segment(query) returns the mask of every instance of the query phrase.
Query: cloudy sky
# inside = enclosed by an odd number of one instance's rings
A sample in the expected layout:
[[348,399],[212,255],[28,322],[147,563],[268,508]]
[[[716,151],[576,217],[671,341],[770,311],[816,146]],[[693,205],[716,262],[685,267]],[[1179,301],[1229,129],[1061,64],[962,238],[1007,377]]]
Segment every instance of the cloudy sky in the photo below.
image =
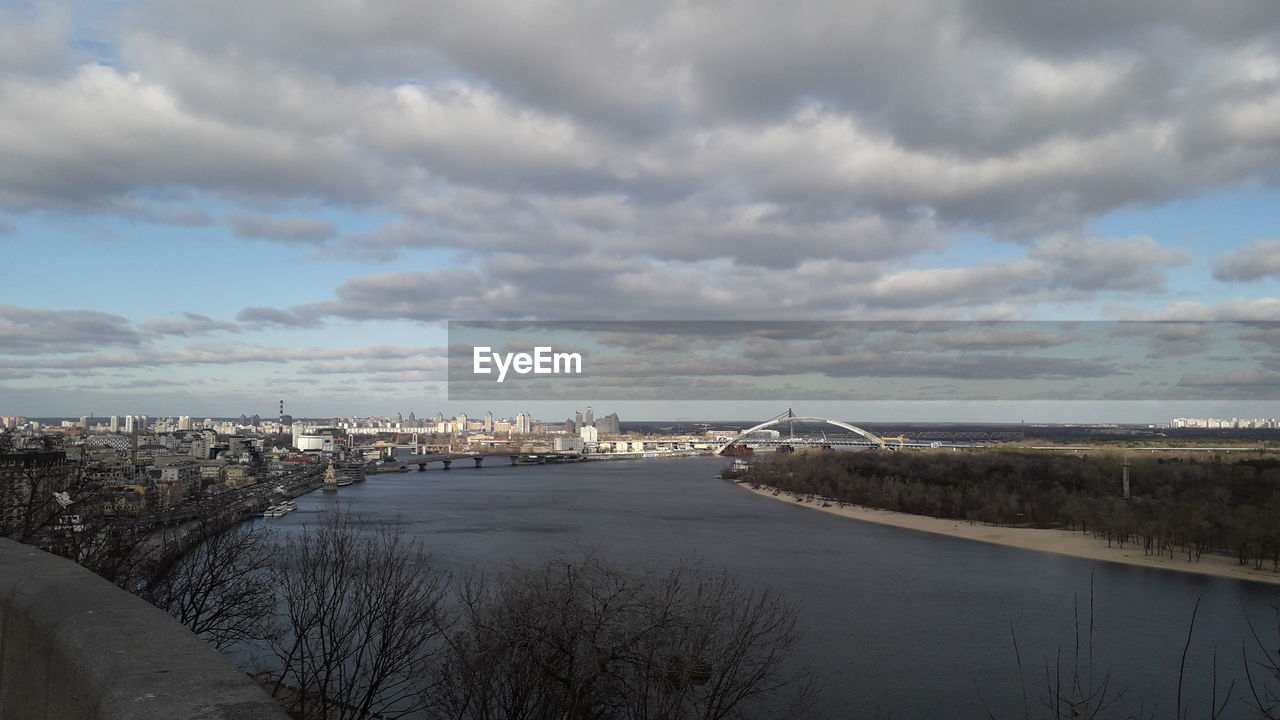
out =
[[300,415],[486,410],[444,399],[444,321],[451,319],[732,320],[1268,320],[1280,318],[1280,10],[1272,0],[1029,3],[1018,0],[439,2],[328,0],[87,0],[61,3],[0,0],[0,414],[272,414],[280,396]]

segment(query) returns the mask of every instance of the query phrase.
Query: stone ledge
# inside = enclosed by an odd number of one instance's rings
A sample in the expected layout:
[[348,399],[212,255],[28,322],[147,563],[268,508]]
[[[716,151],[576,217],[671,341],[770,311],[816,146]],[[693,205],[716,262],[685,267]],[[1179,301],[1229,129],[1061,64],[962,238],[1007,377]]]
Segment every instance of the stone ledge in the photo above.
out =
[[247,677],[233,668],[213,649],[164,612],[65,559],[0,538],[0,720],[85,718],[91,720],[286,720],[288,716]]

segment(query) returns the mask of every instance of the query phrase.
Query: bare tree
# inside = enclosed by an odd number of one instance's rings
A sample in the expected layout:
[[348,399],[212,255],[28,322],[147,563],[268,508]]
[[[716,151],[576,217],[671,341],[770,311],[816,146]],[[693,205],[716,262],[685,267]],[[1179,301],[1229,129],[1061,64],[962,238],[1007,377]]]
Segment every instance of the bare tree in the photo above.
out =
[[278,549],[270,575],[283,611],[282,628],[267,643],[278,664],[274,674],[274,691],[292,711],[304,717],[338,718],[399,717],[418,711],[425,696],[422,685],[432,676],[429,666],[440,645],[438,639],[445,627],[441,609],[446,586],[444,576],[433,570],[420,545],[389,526],[367,525],[343,513],[330,514],[323,523],[288,537]]
[[79,501],[86,491],[83,474],[78,464],[67,461],[65,453],[54,449],[51,440],[42,437],[39,451],[16,450],[10,437],[5,436],[0,444],[0,535],[24,543],[30,543],[56,523],[60,517],[66,515],[71,504]]
[[[1114,683],[1111,672],[1096,673],[1094,664],[1095,630],[1094,589],[1091,577],[1087,621],[1087,627],[1083,628],[1078,603],[1073,610],[1074,628],[1074,647],[1069,653],[1059,648],[1052,662],[1044,662],[1044,688],[1039,698],[1040,712],[1033,711],[1016,634],[1010,625],[1021,696],[1021,707],[1016,714],[1027,720],[1036,717],[1066,720],[1079,718],[1085,720],[1154,720],[1156,703],[1149,698],[1140,702],[1136,708],[1126,707],[1127,687],[1119,687]],[[1185,641],[1177,670],[1172,716],[1177,720],[1187,720],[1193,717],[1216,720],[1225,716],[1235,688],[1234,679],[1220,692],[1218,675],[1217,650],[1213,648],[1208,680],[1208,695],[1201,715],[1193,710],[1194,699],[1185,694],[1188,664],[1200,602],[1198,598],[1190,617]],[[982,697],[986,713],[991,720],[1007,716],[1008,708],[994,708]],[[1262,700],[1255,687],[1258,709],[1263,710]],[[1262,718],[1272,718],[1263,711]]]
[[168,612],[189,628],[219,649],[266,637],[268,622],[275,614],[276,598],[267,576],[275,541],[274,534],[264,526],[238,525],[221,532],[200,532],[206,538],[165,570],[140,593],[143,597]]
[[1252,619],[1247,618],[1252,636],[1255,642],[1257,655],[1252,654],[1247,647],[1241,649],[1252,700],[1251,704],[1261,718],[1269,720],[1280,720],[1280,650],[1272,649],[1280,645],[1280,606],[1273,606],[1273,623],[1275,627],[1275,637],[1265,641]]
[[789,655],[797,639],[795,611],[770,593],[745,590],[724,575],[709,575],[684,567],[662,574],[628,574],[589,558],[578,562],[553,561],[534,570],[514,570],[495,581],[472,578],[459,591],[460,616],[431,697],[429,716],[443,720],[659,720],[812,717],[805,671],[792,665]]

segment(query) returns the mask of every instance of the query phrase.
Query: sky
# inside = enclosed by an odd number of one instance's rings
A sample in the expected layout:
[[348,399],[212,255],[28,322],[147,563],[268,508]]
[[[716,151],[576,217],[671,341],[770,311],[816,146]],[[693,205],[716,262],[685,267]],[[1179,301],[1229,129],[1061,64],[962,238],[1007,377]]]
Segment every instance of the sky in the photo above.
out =
[[[59,3],[0,0],[0,415],[273,415],[281,397],[295,416],[516,412],[521,403],[450,401],[445,384],[447,320],[669,320],[1263,321],[1280,319],[1280,10],[1272,0],[1029,3],[1013,0],[505,2],[302,0],[77,0]],[[1248,400],[1250,387],[1275,391],[1278,371],[1261,352],[1223,403],[1036,404],[1034,419],[1156,421],[1178,414],[1280,416],[1278,403]],[[797,410],[851,420],[1024,419],[1024,407],[840,404],[799,397]],[[635,418],[770,417],[785,406],[656,398],[601,408]],[[529,408],[548,417],[568,416],[585,398]]]

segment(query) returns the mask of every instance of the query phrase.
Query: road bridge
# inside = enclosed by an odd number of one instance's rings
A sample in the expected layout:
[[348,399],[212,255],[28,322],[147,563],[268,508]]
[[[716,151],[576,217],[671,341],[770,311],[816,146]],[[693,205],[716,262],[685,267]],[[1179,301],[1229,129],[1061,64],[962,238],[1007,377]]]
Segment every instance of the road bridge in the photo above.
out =
[[[798,416],[790,409],[783,413],[737,434],[718,449],[717,454],[733,455],[736,447],[860,447],[891,450],[948,447],[960,447],[953,444],[944,444],[936,440],[925,441],[903,437],[882,437],[857,426],[839,420],[810,416]],[[791,426],[796,423],[826,424],[851,432],[853,437],[794,438],[749,437],[755,433],[781,424]]]
[[418,471],[425,471],[430,463],[440,463],[445,470],[451,469],[453,462],[473,461],[471,467],[480,469],[487,458],[508,458],[512,466],[523,463],[532,464],[574,462],[584,459],[580,453],[547,451],[540,452],[492,451],[471,453],[437,453],[423,454],[391,459],[366,466],[366,473],[407,472],[415,464]]

